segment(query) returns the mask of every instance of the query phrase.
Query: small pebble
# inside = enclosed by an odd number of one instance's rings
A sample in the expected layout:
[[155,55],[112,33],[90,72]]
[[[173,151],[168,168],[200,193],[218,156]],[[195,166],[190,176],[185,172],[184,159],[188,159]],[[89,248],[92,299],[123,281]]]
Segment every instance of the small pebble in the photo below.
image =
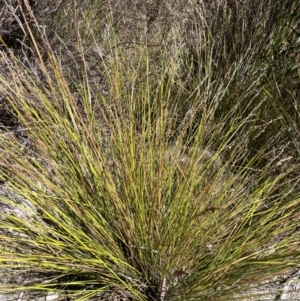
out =
[[50,294],[49,292],[45,298],[45,301],[53,301],[58,299],[59,297],[59,295],[55,292],[50,292]]

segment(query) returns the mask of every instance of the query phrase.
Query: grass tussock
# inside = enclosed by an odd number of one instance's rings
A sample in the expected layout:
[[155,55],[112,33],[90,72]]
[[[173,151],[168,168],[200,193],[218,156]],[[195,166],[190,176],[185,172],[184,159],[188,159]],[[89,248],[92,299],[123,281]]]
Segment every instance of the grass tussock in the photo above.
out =
[[[118,5],[117,1],[87,1],[85,5],[77,6],[73,27],[66,23],[60,27],[60,18],[44,19],[43,1],[26,12],[24,26],[28,44],[22,43],[18,52],[5,43],[0,54],[0,88],[2,107],[18,121],[1,125],[0,142],[1,217],[0,222],[0,269],[5,278],[0,280],[0,291],[5,293],[29,291],[58,292],[62,298],[74,300],[220,300],[245,299],[245,295],[258,294],[248,289],[265,281],[276,282],[277,276],[290,272],[300,264],[298,219],[299,215],[299,110],[297,102],[299,91],[299,6],[297,1],[287,0],[285,4],[257,1],[253,4],[235,1],[191,1],[184,5],[179,1],[161,3],[156,10],[136,1],[130,15],[118,14],[118,9],[132,5],[130,0]],[[71,1],[59,12],[70,17]],[[149,8],[158,14],[149,20]],[[41,22],[55,24],[49,30]],[[135,29],[129,26],[133,20],[137,20]]]

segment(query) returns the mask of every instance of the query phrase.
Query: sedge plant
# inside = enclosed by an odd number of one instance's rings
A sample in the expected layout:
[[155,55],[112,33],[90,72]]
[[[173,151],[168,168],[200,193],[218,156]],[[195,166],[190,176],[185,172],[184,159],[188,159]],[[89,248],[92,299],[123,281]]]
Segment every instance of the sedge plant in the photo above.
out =
[[[94,33],[90,32],[91,40],[97,50],[93,62],[102,77],[102,85],[97,85],[79,31],[76,41],[78,73],[72,77],[45,36],[41,35],[43,54],[29,27],[36,63],[30,67],[11,52],[0,54],[4,72],[0,74],[0,92],[25,133],[22,138],[14,132],[2,131],[0,135],[0,176],[2,181],[0,231],[0,267],[3,278],[0,282],[0,293],[56,292],[63,298],[74,300],[220,300],[245,299],[245,295],[258,294],[248,289],[254,284],[277,282],[276,277],[297,268],[300,262],[298,221],[299,217],[299,180],[295,175],[298,167],[279,156],[270,156],[263,146],[249,157],[247,147],[251,129],[264,107],[264,97],[254,108],[245,104],[244,110],[240,101],[249,96],[249,104],[253,99],[247,93],[236,99],[236,105],[221,115],[219,111],[231,89],[230,82],[243,65],[243,60],[231,64],[224,81],[201,80],[196,91],[194,76],[190,75],[190,82],[184,84],[181,76],[184,64],[188,68],[180,47],[169,54],[165,48],[152,50],[148,45],[136,44],[121,49],[118,34],[111,28],[105,45],[99,45]],[[279,131],[269,142],[276,148],[276,138],[281,138]],[[211,68],[207,76],[213,76],[215,71]]]

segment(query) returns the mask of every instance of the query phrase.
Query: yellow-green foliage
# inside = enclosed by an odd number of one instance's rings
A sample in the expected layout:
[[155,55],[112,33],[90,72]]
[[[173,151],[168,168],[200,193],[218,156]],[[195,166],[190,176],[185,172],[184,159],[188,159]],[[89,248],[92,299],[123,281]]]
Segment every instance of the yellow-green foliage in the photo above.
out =
[[[0,220],[0,268],[7,278],[0,282],[0,292],[29,291],[56,291],[75,300],[86,300],[96,295],[117,300],[231,300],[233,293],[248,289],[251,284],[274,279],[275,276],[299,265],[299,231],[295,222],[299,217],[299,183],[295,161],[281,157],[284,148],[274,140],[268,140],[276,155],[270,156],[263,143],[254,151],[249,148],[249,139],[254,136],[252,126],[257,126],[261,130],[267,125],[254,122],[264,108],[266,89],[256,90],[262,97],[257,106],[252,106],[252,99],[243,99],[247,93],[236,95],[236,105],[220,114],[226,93],[231,93],[230,82],[241,66],[233,65],[224,81],[206,79],[195,84],[199,78],[191,75],[187,84],[181,77],[183,56],[180,51],[170,54],[166,48],[154,53],[147,45],[132,45],[130,49],[122,48],[119,34],[111,30],[110,40],[98,45],[96,39],[92,41],[95,51],[92,63],[87,49],[89,45],[83,45],[79,34],[75,52],[77,72],[73,76],[44,37],[45,54],[35,47],[35,59],[30,68],[17,57],[1,53],[1,65],[7,70],[0,74],[0,93],[18,118],[20,125],[27,132],[26,143],[16,135],[3,131],[0,135],[0,177],[6,182],[0,198],[3,208]],[[94,62],[98,74],[102,74],[102,82],[97,86],[91,66]],[[94,32],[87,32],[85,38],[94,36]],[[102,46],[106,54],[99,50]]]

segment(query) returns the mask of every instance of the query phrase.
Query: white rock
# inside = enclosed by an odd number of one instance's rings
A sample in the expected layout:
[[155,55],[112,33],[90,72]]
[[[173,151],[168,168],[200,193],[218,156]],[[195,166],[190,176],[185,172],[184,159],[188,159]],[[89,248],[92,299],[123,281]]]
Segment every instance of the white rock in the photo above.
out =
[[59,296],[60,295],[55,292],[49,292],[45,298],[45,301],[51,301],[58,300]]

